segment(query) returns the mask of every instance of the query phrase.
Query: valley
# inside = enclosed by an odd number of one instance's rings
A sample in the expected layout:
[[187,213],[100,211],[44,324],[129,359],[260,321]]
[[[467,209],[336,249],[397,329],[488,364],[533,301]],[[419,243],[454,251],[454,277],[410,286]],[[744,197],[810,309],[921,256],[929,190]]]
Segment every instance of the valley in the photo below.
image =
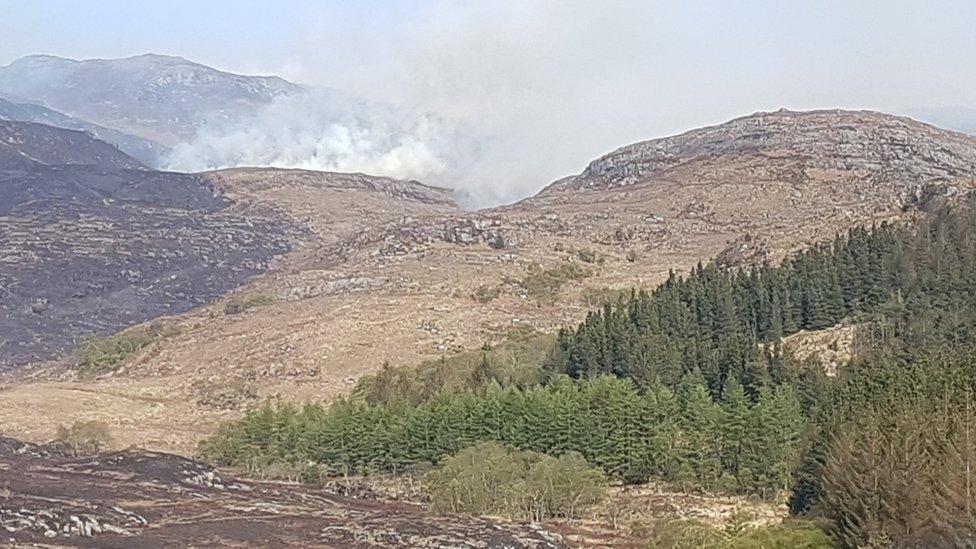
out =
[[[160,155],[195,138],[198,119],[234,121],[308,89],[275,77],[249,77],[222,72],[176,57],[148,55],[116,60],[76,60],[32,55],[0,69],[0,179],[0,524],[8,542],[83,546],[186,545],[574,547],[649,546],[751,547],[779,537],[812,547],[892,536],[909,544],[964,539],[968,526],[958,513],[972,498],[956,491],[973,450],[964,432],[971,341],[972,192],[976,190],[976,138],[877,111],[834,110],[760,112],[672,136],[621,146],[518,202],[474,210],[462,208],[456,191],[409,179],[280,167],[237,167],[191,173],[162,171]],[[894,472],[875,483],[882,534],[850,519],[847,504],[869,490],[852,471],[870,470],[879,458]],[[938,521],[897,505],[925,483],[951,487],[928,507],[941,510]],[[912,440],[932,459],[907,464],[864,448],[890,448]]]
[[[682,272],[713,257],[730,267],[771,261],[853,226],[909,217],[925,185],[938,185],[958,194],[972,188],[976,158],[970,138],[900,118],[865,112],[759,113],[713,128],[624,148],[592,163],[581,175],[556,182],[538,195],[513,205],[463,213],[444,190],[389,179],[287,170],[233,169],[197,175],[223,202],[217,218],[249,227],[280,227],[273,263],[244,272],[257,276],[229,295],[177,316],[166,313],[167,335],[149,343],[108,373],[89,380],[74,370],[72,357],[13,372],[7,388],[0,393],[0,420],[12,427],[9,434],[37,442],[50,440],[59,422],[107,419],[117,433],[118,445],[188,453],[222,421],[266,399],[318,402],[348,392],[360,376],[377,371],[383,364],[408,365],[502,339],[515,328],[549,332],[581,320],[607,289],[652,288],[672,270]],[[527,289],[523,282],[539,272],[567,265],[580,266],[579,275],[543,289]],[[261,305],[228,315],[227,303],[256,296]],[[105,328],[96,324],[86,330],[101,333]],[[491,299],[476,299],[478,291],[487,292]]]

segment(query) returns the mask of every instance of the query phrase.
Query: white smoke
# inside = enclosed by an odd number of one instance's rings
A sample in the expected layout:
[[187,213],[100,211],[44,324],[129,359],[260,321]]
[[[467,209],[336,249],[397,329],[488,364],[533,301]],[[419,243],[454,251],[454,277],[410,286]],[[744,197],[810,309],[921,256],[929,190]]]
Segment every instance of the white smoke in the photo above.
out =
[[430,180],[444,173],[457,156],[451,149],[453,131],[445,121],[429,113],[414,113],[383,105],[367,104],[329,90],[311,90],[306,93],[279,97],[269,104],[234,120],[216,119],[203,124],[192,141],[176,145],[163,161],[165,168],[178,171],[197,171],[240,166],[267,166],[375,174],[407,179]]
[[196,169],[250,164],[360,171],[411,178],[456,189],[474,206],[493,205],[529,196],[557,178],[582,171],[589,161],[628,143],[667,135],[762,110],[829,108],[867,108],[891,112],[915,105],[972,104],[975,2],[939,7],[921,3],[868,1],[803,3],[763,2],[651,2],[631,0],[494,0],[488,3],[423,0],[378,8],[371,2],[313,2],[301,11],[289,33],[290,47],[267,47],[283,53],[251,55],[235,72],[275,73],[296,81],[342,91],[365,102],[347,102],[325,92],[311,97],[282,99],[247,120],[209,125],[194,142],[177,148],[170,160],[173,167]]

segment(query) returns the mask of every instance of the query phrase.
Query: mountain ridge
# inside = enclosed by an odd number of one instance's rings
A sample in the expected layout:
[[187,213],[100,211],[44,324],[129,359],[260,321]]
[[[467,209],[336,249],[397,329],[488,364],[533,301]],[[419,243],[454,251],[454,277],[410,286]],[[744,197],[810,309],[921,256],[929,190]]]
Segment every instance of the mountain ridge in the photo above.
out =
[[[612,179],[614,184],[623,185],[659,175],[684,163],[710,156],[790,148],[797,154],[810,156],[829,145],[828,141],[812,142],[808,136],[833,132],[850,134],[835,140],[840,144],[832,154],[840,159],[848,155],[868,169],[883,160],[868,149],[858,158],[855,148],[886,141],[888,154],[900,147],[908,152],[925,154],[935,157],[944,152],[957,158],[934,158],[946,165],[955,162],[957,170],[971,173],[976,167],[976,155],[971,151],[975,140],[970,135],[941,128],[906,117],[865,110],[822,109],[807,111],[780,110],[774,111],[761,111],[722,123],[694,129],[675,135],[636,142],[619,148],[589,163],[579,175],[561,179],[544,188],[540,194],[582,185],[599,186],[601,180]],[[916,143],[897,143],[902,134],[918,136]],[[903,158],[885,158],[890,168]],[[839,160],[830,165],[821,165],[816,167],[836,168]]]
[[277,97],[300,93],[305,88],[276,76],[247,76],[223,71],[179,57],[146,54],[127,58],[78,60],[45,55],[23,57],[0,68],[0,94],[33,102],[82,120],[169,146],[192,139],[199,123],[210,118],[217,120],[237,117],[271,101]]
[[8,120],[37,123],[67,129],[85,131],[97,139],[108,142],[148,166],[155,165],[168,149],[157,143],[72,117],[38,104],[25,101],[19,102],[0,97],[0,120]]

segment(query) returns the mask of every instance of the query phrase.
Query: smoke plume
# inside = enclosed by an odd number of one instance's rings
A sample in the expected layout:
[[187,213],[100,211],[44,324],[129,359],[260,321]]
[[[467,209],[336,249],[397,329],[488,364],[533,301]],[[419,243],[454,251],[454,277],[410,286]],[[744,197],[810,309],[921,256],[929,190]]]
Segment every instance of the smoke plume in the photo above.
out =
[[168,170],[195,171],[237,166],[266,166],[377,174],[407,179],[428,179],[443,174],[456,155],[447,149],[452,145],[446,138],[453,133],[446,122],[432,114],[407,112],[387,106],[364,103],[329,90],[311,90],[306,93],[279,97],[266,106],[257,108],[248,115],[232,120],[212,120],[201,126],[192,141],[176,145],[164,161]]

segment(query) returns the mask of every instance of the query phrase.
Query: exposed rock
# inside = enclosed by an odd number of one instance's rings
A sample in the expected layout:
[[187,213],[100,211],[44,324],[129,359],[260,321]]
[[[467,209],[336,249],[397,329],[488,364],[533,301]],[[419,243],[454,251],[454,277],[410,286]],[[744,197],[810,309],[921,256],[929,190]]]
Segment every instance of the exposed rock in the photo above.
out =
[[566,546],[560,536],[541,528],[471,517],[433,515],[416,504],[351,497],[327,489],[273,482],[245,482],[221,473],[200,462],[172,455],[134,450],[74,459],[49,452],[44,448],[0,437],[0,535],[11,544],[56,544],[60,546],[156,547],[171,546],[380,547],[454,547],[458,546],[554,548]]
[[769,253],[767,244],[761,239],[749,234],[747,234],[734,240],[714,258],[713,263],[719,267],[724,268],[748,267],[759,265],[769,258]]
[[558,192],[580,187],[607,186],[624,186],[659,177],[688,164],[745,154],[767,156],[770,166],[754,175],[760,178],[785,170],[793,170],[791,180],[801,184],[809,178],[829,174],[842,178],[855,178],[875,187],[908,187],[934,181],[948,182],[960,177],[972,177],[976,167],[976,154],[972,138],[905,118],[866,111],[841,111],[837,110],[802,112],[782,111],[759,113],[675,136],[628,145],[592,162],[580,176],[558,181],[547,188],[547,192]]

